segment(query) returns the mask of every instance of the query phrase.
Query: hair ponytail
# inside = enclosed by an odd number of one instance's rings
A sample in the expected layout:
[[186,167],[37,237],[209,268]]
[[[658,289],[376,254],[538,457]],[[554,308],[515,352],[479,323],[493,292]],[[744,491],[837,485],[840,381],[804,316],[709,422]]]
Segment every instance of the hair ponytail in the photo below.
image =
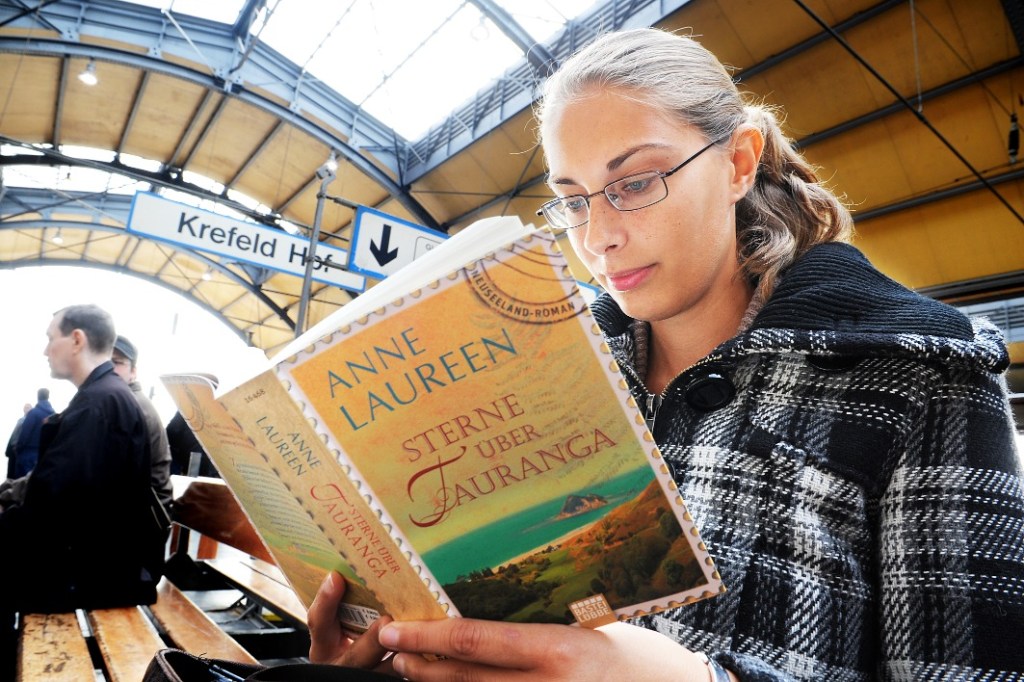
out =
[[793,148],[792,143],[784,134],[772,110],[765,105],[751,105],[746,107],[748,122],[760,130],[764,138],[764,146],[754,185],[737,206],[737,233],[741,266],[751,281],[756,282],[761,294],[767,297],[774,288],[780,272],[815,244],[832,241],[847,241],[852,237],[853,221],[848,210],[841,200],[821,183],[814,168]]

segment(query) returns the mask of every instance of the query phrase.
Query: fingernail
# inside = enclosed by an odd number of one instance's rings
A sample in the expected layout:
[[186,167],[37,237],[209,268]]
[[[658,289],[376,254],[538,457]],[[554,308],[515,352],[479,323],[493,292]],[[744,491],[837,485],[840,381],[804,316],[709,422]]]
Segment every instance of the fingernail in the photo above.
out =
[[399,640],[399,633],[397,627],[389,623],[382,628],[378,636],[380,644],[386,648],[393,649],[397,647]]
[[406,658],[404,654],[396,654],[392,659],[392,666],[395,672],[400,676],[405,677],[406,672],[405,658]]

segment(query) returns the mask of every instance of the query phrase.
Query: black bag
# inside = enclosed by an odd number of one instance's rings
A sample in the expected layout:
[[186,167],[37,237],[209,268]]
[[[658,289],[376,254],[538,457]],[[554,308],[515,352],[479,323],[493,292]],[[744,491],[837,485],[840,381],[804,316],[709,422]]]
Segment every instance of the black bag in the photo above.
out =
[[167,648],[158,651],[148,666],[142,682],[395,682],[395,677],[362,669],[322,664],[302,663],[267,666],[200,657],[178,649]]

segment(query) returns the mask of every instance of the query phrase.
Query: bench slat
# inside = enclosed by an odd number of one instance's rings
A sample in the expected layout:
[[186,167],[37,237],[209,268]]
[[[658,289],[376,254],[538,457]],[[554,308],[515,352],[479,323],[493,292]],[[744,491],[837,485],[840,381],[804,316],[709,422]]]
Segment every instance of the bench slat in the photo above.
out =
[[259,663],[255,658],[222,629],[176,587],[164,577],[158,585],[158,601],[149,608],[156,619],[177,647],[195,655],[201,655],[211,658],[217,658],[246,663]]
[[94,679],[94,670],[90,654],[75,612],[52,614],[23,614],[18,657],[18,679],[33,682],[55,682],[59,681],[78,682]]
[[149,662],[158,651],[166,646],[151,622],[138,606],[132,607],[93,610],[88,612],[89,621],[105,662],[111,682],[137,682],[142,679]]

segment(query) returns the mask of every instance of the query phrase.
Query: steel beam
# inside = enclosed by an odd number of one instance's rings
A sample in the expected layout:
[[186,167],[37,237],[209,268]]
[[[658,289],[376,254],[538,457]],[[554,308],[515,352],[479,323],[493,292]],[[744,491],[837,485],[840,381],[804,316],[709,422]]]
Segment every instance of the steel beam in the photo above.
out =
[[528,63],[532,66],[538,78],[544,79],[551,75],[557,66],[557,61],[547,48],[540,44],[501,6],[493,0],[470,0],[481,12],[484,16],[491,20],[524,54]]
[[140,106],[150,79],[150,71],[144,71],[141,78],[137,89],[133,98],[132,105],[125,124],[122,129],[117,149],[115,151],[118,157],[124,150],[125,145],[133,127]]

